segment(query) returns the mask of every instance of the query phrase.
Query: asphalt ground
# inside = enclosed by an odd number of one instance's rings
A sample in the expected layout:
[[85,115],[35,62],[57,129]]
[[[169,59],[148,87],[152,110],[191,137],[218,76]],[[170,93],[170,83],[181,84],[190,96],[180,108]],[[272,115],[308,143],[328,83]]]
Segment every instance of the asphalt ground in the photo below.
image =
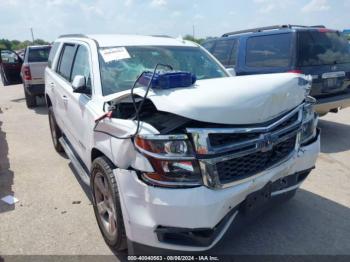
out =
[[[0,198],[7,195],[14,195],[20,201],[14,205],[8,205],[0,200],[0,255],[114,255],[103,241],[94,217],[92,205],[86,192],[80,183],[68,159],[56,153],[52,145],[46,108],[43,98],[37,108],[31,110],[26,107],[22,85],[13,85],[5,87],[0,84]],[[316,167],[293,199],[265,213],[257,219],[237,232],[230,230],[223,239],[213,250],[214,254],[305,255],[350,255],[350,109],[345,109],[336,114],[329,114],[321,119],[319,123],[321,130],[321,151]],[[116,259],[124,259],[126,254],[119,254]]]

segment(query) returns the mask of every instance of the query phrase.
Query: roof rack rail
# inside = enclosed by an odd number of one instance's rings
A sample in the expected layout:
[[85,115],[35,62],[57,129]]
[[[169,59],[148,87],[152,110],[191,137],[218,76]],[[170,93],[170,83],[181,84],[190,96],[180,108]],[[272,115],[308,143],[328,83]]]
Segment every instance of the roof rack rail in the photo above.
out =
[[89,37],[83,34],[63,34],[65,35],[60,35],[58,38],[74,37],[78,37],[87,38]]
[[164,35],[160,34],[161,35],[149,35],[152,37],[160,37],[169,38],[173,38],[173,37],[168,35]]
[[232,35],[238,34],[255,32],[259,32],[267,30],[281,29],[290,28],[297,28],[295,27],[304,28],[325,28],[325,26],[323,25],[306,26],[300,25],[295,25],[288,24],[284,25],[278,25],[263,27],[254,28],[250,29],[244,30],[235,31],[223,34],[222,37],[226,37]]

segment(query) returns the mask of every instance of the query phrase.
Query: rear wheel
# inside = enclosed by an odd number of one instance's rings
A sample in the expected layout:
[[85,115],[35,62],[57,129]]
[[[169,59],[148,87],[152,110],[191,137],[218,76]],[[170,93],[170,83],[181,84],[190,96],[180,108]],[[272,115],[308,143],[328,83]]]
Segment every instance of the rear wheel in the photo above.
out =
[[62,146],[59,141],[59,137],[60,139],[62,137],[62,133],[56,122],[56,121],[52,107],[49,107],[48,112],[49,123],[50,127],[51,135],[54,147],[56,151],[60,153],[64,152],[64,150]]
[[94,212],[101,232],[107,244],[115,251],[121,251],[126,249],[127,245],[125,229],[123,219],[116,179],[113,173],[113,164],[105,157],[98,157],[93,161],[91,175],[91,184],[93,196],[93,202]]
[[36,100],[36,96],[30,95],[26,90],[24,86],[24,92],[25,96],[26,104],[28,108],[32,108],[36,106],[37,105]]

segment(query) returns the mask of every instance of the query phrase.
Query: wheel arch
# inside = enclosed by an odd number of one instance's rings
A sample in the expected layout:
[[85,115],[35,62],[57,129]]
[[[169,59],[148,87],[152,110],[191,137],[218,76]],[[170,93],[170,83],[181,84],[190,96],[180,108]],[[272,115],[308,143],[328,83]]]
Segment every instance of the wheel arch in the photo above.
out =
[[110,162],[113,166],[113,168],[116,168],[116,166],[108,155],[103,152],[99,149],[95,147],[93,149],[92,147],[91,154],[91,164],[96,158],[101,157],[106,157]]
[[51,107],[52,105],[51,99],[50,98],[48,94],[45,94],[45,98],[47,106],[47,107]]

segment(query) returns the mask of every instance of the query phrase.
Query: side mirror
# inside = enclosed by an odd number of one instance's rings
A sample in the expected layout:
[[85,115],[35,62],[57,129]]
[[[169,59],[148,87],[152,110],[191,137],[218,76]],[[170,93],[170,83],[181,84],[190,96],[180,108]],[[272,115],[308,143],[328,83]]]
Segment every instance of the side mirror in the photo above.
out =
[[236,76],[236,72],[234,68],[228,68],[226,69],[231,76]]
[[91,93],[88,89],[86,85],[86,80],[85,76],[80,75],[76,75],[73,80],[72,84],[73,92],[76,93],[90,94]]

